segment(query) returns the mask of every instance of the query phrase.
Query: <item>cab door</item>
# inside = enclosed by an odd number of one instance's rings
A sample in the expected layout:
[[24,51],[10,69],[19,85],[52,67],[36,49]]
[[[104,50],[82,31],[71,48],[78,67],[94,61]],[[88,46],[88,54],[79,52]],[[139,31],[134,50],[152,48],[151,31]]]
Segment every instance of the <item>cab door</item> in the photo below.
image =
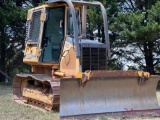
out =
[[65,7],[57,7],[55,8],[48,8],[47,11],[47,19],[44,25],[44,31],[42,43],[42,62],[52,62],[57,63],[59,60],[59,58],[61,50],[61,44],[64,38],[64,23]]

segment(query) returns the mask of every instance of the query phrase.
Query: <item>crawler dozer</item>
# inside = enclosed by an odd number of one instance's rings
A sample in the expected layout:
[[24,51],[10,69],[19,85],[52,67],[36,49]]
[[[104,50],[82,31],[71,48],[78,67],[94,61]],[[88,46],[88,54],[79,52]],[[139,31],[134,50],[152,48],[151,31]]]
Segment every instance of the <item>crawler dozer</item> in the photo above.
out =
[[[156,89],[158,81],[160,77],[155,75],[151,75],[147,72],[137,71],[108,70],[107,62],[110,56],[110,47],[106,11],[103,5],[99,2],[74,1],[68,0],[48,0],[45,5],[30,9],[28,12],[26,27],[26,41],[23,62],[31,65],[32,70],[32,74],[18,74],[14,77],[13,84],[13,93],[15,101],[35,106],[47,110],[55,109],[60,110],[60,116],[67,116],[98,113],[115,112],[123,112],[127,110],[144,110],[159,109],[158,102],[156,96]],[[103,43],[95,40],[91,40],[86,33],[87,21],[87,6],[99,7],[102,13],[103,22],[104,28],[105,42]]]

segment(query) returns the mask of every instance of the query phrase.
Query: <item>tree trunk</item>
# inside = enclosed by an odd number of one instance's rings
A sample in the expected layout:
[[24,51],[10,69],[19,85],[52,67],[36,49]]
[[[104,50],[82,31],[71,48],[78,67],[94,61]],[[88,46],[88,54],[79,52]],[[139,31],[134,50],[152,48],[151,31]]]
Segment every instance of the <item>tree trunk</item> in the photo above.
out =
[[153,56],[152,52],[153,48],[153,43],[152,42],[148,42],[146,43],[145,41],[143,45],[144,49],[144,53],[146,65],[146,69],[148,73],[149,72],[151,74],[155,74],[154,66],[153,61]]
[[102,43],[105,43],[105,36],[104,31],[104,27],[102,27]]
[[[6,63],[5,63],[6,49],[5,38],[5,34],[4,29],[1,29],[0,34],[1,32],[0,41],[0,68],[4,73],[5,71],[5,67]],[[5,82],[5,76],[4,75],[0,73],[0,82]]]
[[101,37],[100,30],[100,25],[98,25],[98,32],[97,37],[101,38],[99,37]]

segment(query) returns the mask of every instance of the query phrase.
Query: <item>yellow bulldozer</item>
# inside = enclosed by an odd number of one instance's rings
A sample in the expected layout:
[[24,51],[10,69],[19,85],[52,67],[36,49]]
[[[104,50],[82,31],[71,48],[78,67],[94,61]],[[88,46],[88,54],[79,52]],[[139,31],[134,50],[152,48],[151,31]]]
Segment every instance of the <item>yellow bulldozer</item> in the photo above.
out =
[[[148,72],[136,71],[108,70],[107,62],[110,56],[110,47],[106,11],[103,5],[99,2],[74,1],[68,0],[48,0],[44,5],[30,9],[28,12],[26,27],[26,41],[23,62],[31,65],[32,70],[32,74],[18,74],[14,77],[13,84],[13,95],[15,101],[35,106],[47,110],[54,110],[52,109],[60,110],[60,116],[66,116],[101,113],[112,112],[123,112],[127,110],[145,110],[158,109],[160,108],[156,97],[156,88],[160,77],[155,75],[150,75]],[[99,7],[101,11],[103,20],[105,39],[104,43],[89,39],[86,34],[87,20],[87,8],[91,6],[94,7]]]

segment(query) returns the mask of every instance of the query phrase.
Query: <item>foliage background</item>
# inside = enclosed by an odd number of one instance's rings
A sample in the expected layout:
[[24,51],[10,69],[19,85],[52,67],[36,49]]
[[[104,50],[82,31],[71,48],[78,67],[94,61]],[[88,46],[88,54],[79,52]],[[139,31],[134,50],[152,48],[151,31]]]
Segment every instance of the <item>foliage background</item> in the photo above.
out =
[[[99,0],[105,6],[108,18],[109,31],[111,51],[111,59],[108,64],[110,69],[129,70],[127,69],[142,70],[147,71],[153,74],[160,72],[160,60],[155,58],[160,55],[160,41],[159,37],[160,29],[160,1],[158,0]],[[42,3],[39,4],[43,4],[46,1],[34,0],[0,0],[0,70],[7,74],[12,78],[16,73],[25,73],[30,72],[30,67],[22,62],[23,57],[23,53],[25,40],[25,27],[27,11],[30,8],[38,5],[37,1]],[[91,35],[97,36],[104,41],[104,31],[102,19],[99,9],[90,7],[88,10],[87,19],[88,19],[87,28],[88,34]],[[0,73],[0,82],[1,82],[6,80],[5,76]]]
[[[152,74],[156,74],[160,70],[159,66],[160,61],[155,58],[160,55],[160,41],[159,37],[160,27],[160,1],[158,0],[112,0],[108,1],[104,0],[98,0],[101,1],[105,6],[106,10],[108,14],[108,18],[109,30],[111,46],[111,59],[109,63],[109,67],[110,69],[141,70],[150,72]],[[91,23],[88,29],[89,33],[94,35],[94,31],[98,29],[97,36],[102,37],[103,39],[103,34],[102,19],[99,14],[93,15],[97,13],[97,9],[93,8],[91,8],[88,15],[88,18]]]

